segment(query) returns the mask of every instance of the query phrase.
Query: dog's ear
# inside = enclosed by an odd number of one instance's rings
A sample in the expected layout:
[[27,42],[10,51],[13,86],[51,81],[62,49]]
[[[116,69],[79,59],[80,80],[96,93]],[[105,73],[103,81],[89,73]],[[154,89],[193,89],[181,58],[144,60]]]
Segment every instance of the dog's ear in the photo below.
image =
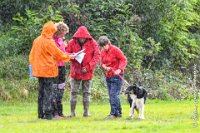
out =
[[142,86],[138,86],[137,89],[137,98],[143,98],[146,91],[144,90]]
[[143,97],[147,97],[147,91],[143,88],[142,87]]
[[137,87],[137,84],[135,83],[134,82],[133,87]]

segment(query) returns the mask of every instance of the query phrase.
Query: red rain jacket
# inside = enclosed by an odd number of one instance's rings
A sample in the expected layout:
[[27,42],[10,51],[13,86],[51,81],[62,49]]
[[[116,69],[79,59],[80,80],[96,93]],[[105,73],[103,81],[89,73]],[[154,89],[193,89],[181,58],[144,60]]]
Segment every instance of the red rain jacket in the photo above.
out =
[[[100,57],[100,52],[97,44],[95,40],[92,38],[87,29],[85,26],[81,26],[81,28],[80,26],[74,35],[73,34],[73,39],[71,39],[68,43],[67,47],[66,48],[66,52],[71,53],[75,53],[81,50],[81,47],[77,39],[78,38],[87,38],[88,40],[83,44],[82,49],[86,49],[84,51],[84,53],[86,53],[83,60],[81,64],[74,59],[75,60],[71,60],[70,67],[70,77],[75,79],[78,80],[87,80],[92,79],[94,73],[94,69],[98,62]],[[82,70],[83,67],[85,67],[87,71],[86,73],[83,73]]]
[[118,69],[121,69],[121,73],[119,74],[123,74],[124,72],[124,70],[127,64],[127,59],[120,49],[117,47],[113,45],[110,45],[108,49],[108,51],[107,51],[103,49],[102,48],[101,55],[100,62],[102,67],[102,64],[105,64],[106,66],[111,68],[111,70],[106,72],[106,77],[110,78],[110,77],[114,76],[114,71]]

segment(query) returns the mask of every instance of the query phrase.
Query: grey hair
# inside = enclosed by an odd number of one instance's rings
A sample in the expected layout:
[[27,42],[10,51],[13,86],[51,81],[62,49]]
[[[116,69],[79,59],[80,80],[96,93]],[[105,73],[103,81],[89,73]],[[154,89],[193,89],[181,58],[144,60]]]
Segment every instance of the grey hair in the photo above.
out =
[[110,41],[107,36],[100,36],[97,42],[98,42],[98,43],[101,47],[106,45],[111,43],[110,42]]

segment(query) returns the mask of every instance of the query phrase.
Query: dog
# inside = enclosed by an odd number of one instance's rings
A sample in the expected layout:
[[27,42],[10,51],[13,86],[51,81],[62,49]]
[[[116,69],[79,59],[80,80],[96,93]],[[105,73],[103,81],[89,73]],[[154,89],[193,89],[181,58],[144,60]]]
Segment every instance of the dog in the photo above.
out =
[[124,90],[124,94],[127,94],[128,95],[127,98],[130,105],[130,113],[128,119],[130,119],[134,117],[134,109],[136,110],[139,116],[139,119],[145,119],[144,116],[144,107],[147,97],[147,91],[141,86],[139,86],[135,84],[128,87],[128,88]]

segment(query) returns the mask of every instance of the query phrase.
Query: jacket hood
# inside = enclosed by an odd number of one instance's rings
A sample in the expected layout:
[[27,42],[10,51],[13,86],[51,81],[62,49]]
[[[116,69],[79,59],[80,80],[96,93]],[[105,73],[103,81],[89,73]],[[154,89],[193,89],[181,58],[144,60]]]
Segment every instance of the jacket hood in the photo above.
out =
[[92,39],[92,38],[90,34],[85,26],[80,26],[73,36],[73,38],[87,38]]
[[52,21],[48,21],[48,22],[44,24],[42,31],[42,35],[46,37],[46,38],[50,38],[49,39],[53,37],[54,33],[58,30],[57,29],[53,22]]

